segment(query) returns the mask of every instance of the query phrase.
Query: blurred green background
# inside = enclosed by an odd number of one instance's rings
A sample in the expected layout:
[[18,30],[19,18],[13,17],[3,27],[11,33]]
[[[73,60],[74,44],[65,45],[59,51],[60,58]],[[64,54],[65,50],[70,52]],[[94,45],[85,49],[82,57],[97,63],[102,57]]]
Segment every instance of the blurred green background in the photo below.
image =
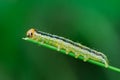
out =
[[120,53],[120,1],[118,0],[63,0],[0,0],[0,31],[1,35],[0,42],[0,80],[115,80],[120,80],[120,73],[115,72],[104,68],[99,67],[95,65],[75,59],[69,56],[64,55],[59,52],[51,50],[23,40],[21,39],[26,36],[26,31],[32,27],[37,29],[43,31],[61,36],[68,38],[74,41],[79,42],[85,45],[102,52],[106,55],[108,56],[109,62],[112,65],[120,68],[120,63],[119,61]]

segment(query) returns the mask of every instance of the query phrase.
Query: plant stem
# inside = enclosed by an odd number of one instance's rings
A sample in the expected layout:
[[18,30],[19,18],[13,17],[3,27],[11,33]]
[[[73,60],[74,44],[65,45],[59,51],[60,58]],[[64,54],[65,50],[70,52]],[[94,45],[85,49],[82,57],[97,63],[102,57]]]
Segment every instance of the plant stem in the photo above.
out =
[[[43,43],[45,44],[43,44],[37,41],[30,38],[23,38],[23,39],[33,43],[35,43],[39,45],[44,46],[46,47],[57,51],[57,48],[53,46],[51,46],[47,44]],[[94,64],[105,68],[105,64],[98,62],[90,59],[87,61]],[[120,72],[120,69],[113,66],[110,66],[110,65],[106,68],[117,72]],[[66,54],[66,51],[64,50],[60,50],[60,52],[63,52],[61,53]],[[76,56],[72,53],[67,54],[73,57],[74,57]],[[84,58],[80,56],[80,57],[77,58],[83,60],[83,59]]]

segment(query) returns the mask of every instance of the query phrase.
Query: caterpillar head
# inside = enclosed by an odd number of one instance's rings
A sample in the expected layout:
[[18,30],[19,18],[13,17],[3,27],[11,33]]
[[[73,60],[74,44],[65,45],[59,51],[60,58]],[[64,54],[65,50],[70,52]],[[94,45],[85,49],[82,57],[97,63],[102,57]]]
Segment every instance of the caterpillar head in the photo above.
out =
[[29,30],[28,30],[26,35],[28,36],[26,37],[33,38],[35,33],[36,33],[36,30],[32,28]]

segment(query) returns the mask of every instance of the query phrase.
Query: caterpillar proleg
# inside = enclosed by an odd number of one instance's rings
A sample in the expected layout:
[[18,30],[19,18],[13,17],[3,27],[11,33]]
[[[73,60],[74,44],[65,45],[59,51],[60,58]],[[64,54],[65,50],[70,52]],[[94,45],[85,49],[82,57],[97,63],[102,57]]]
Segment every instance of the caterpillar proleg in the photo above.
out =
[[80,56],[84,57],[84,61],[86,61],[90,59],[94,60],[95,61],[100,62],[106,65],[105,66],[107,69],[108,65],[108,60],[106,56],[102,53],[95,50],[89,48],[79,43],[73,42],[72,40],[66,39],[66,38],[55,35],[50,34],[45,32],[34,30],[36,29],[31,29],[27,31],[27,37],[30,38],[34,39],[34,40],[38,41],[43,44],[45,43],[46,44],[56,47],[58,51],[62,49],[66,51],[66,54],[69,54],[71,51],[74,55],[75,53],[75,58],[78,58]]

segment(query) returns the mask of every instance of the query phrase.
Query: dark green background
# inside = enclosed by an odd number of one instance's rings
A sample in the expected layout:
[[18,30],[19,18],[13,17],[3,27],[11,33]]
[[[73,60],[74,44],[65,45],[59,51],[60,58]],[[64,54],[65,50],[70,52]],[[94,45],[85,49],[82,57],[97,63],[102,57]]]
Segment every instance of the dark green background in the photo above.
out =
[[69,56],[64,55],[59,52],[51,50],[23,40],[21,39],[26,36],[26,31],[32,27],[42,31],[62,36],[70,39],[74,41],[79,42],[92,48],[102,52],[106,55],[108,56],[109,62],[112,65],[120,68],[120,29],[120,1],[118,0],[0,0],[0,80],[115,80],[120,80],[120,73],[119,73],[103,68],[97,66],[92,64],[83,62],[84,61],[77,60]]

